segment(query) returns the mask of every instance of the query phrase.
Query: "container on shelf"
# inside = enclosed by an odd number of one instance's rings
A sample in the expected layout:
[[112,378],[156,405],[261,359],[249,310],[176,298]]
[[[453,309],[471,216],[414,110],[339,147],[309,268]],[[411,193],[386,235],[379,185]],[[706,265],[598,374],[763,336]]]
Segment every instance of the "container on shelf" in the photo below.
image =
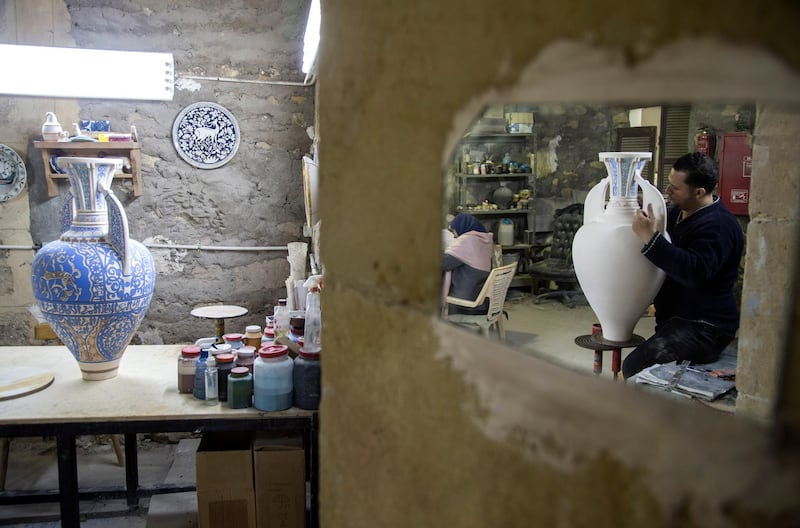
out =
[[193,345],[189,345],[183,347],[177,361],[178,393],[193,393],[194,389],[194,385],[195,373],[198,359],[200,355],[200,347]]
[[500,222],[498,228],[498,243],[502,246],[509,246],[514,245],[514,224],[512,220],[508,218],[503,218]]
[[291,407],[293,402],[293,361],[289,358],[287,345],[266,345],[259,350],[259,357],[255,360],[254,369],[254,406],[258,409],[264,411],[278,411],[285,410]]
[[220,401],[224,402],[228,400],[227,385],[228,377],[231,371],[235,366],[234,355],[230,353],[223,353],[217,355],[215,358],[217,366],[218,384],[218,396]]
[[257,349],[261,346],[261,326],[257,325],[247,325],[243,340],[243,345],[251,346]]
[[252,373],[255,359],[256,351],[255,347],[249,346],[243,346],[237,351],[236,358],[236,366],[242,367],[246,367]]
[[294,405],[299,408],[309,410],[314,410],[318,409],[321,395],[321,372],[320,351],[312,352],[301,348],[297,356],[294,360],[293,379],[294,401]]
[[253,394],[253,379],[252,374],[248,368],[244,367],[236,367],[231,370],[227,380],[227,386],[228,406],[235,409],[251,407]]
[[231,333],[223,335],[223,339],[225,343],[230,345],[233,350],[237,350],[241,348],[243,344],[244,335],[240,333]]

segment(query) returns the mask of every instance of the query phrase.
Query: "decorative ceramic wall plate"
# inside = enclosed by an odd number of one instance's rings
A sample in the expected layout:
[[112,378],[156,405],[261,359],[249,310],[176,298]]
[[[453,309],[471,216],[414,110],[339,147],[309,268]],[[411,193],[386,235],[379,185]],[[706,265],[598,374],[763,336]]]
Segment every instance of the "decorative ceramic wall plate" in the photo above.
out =
[[5,202],[18,195],[24,188],[26,181],[27,175],[24,163],[18,154],[8,146],[0,144],[0,203]]
[[179,113],[173,125],[172,135],[173,143],[180,157],[189,164],[202,169],[212,169],[222,166],[232,159],[238,149],[240,141],[240,134],[237,122],[232,114],[222,106],[211,102],[198,102],[188,106]]

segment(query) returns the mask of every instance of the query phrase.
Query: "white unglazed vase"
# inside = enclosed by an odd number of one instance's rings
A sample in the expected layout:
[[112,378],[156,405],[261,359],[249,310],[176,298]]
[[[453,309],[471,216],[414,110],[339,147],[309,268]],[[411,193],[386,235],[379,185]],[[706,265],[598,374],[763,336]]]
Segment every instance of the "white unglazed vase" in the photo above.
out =
[[[631,228],[634,212],[639,209],[638,188],[642,190],[643,210],[651,203],[655,214],[661,221],[660,229],[666,238],[666,204],[661,193],[640,175],[643,169],[652,156],[651,152],[601,152],[598,157],[605,164],[608,175],[590,190],[584,203],[584,224],[575,235],[573,242],[573,261],[577,277],[585,296],[601,325],[603,338],[608,341],[625,342],[632,338],[635,325],[654,298],[665,279],[665,273],[650,262],[641,252],[643,244]],[[606,205],[606,194],[611,193]]]

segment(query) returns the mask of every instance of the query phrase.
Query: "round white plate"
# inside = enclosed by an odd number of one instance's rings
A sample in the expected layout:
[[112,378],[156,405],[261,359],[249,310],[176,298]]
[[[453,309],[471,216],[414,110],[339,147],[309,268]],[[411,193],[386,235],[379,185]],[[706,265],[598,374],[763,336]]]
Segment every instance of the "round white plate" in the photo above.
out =
[[215,103],[209,102],[199,102],[190,105],[183,109],[177,116],[173,125],[172,134],[173,143],[177,152],[182,159],[191,165],[203,169],[212,169],[222,166],[232,159],[238,149],[240,141],[240,134],[238,125],[233,115],[225,108]]
[[20,156],[12,149],[6,145],[0,144],[0,203],[5,202],[18,195],[23,189],[26,183],[27,175],[24,163]]

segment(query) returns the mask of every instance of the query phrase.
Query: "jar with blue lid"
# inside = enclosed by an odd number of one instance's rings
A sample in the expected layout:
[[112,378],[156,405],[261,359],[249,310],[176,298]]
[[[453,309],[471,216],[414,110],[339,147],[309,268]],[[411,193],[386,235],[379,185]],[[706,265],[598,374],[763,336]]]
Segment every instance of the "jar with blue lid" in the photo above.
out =
[[293,402],[293,370],[294,364],[288,354],[288,347],[284,345],[266,345],[259,350],[259,357],[255,360],[253,380],[254,388],[254,406],[258,409],[264,411],[279,411],[289,409]]

